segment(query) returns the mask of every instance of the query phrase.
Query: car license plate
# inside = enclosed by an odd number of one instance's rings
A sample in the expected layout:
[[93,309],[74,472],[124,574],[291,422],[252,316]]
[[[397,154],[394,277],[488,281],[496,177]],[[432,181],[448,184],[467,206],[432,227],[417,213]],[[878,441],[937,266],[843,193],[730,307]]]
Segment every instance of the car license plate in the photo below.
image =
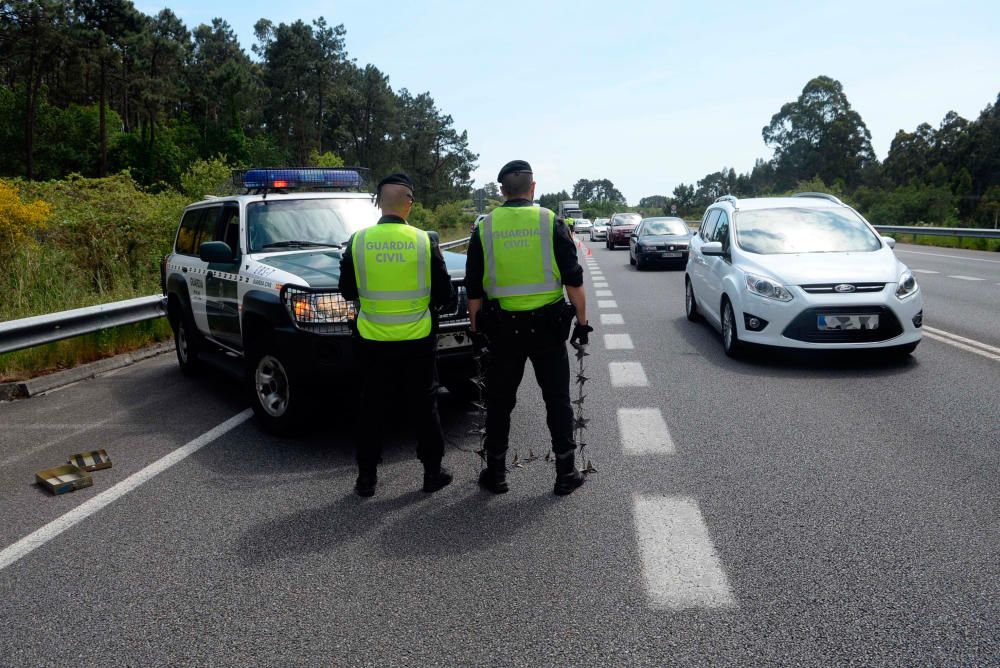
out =
[[455,333],[438,334],[438,350],[461,348],[471,346],[472,342],[467,333],[461,332]]
[[659,257],[666,258],[677,258],[682,257],[682,252],[661,252]]
[[817,320],[817,328],[822,331],[855,330],[873,330],[879,328],[879,315],[861,315],[838,314],[834,315],[818,315]]

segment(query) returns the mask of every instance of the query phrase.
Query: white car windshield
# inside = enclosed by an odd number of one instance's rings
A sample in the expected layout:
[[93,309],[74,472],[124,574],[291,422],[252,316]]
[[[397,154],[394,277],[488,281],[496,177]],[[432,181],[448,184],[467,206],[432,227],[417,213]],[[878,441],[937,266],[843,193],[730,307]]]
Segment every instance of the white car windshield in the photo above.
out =
[[881,242],[859,216],[847,208],[796,208],[781,208],[741,211],[735,213],[735,225],[737,242],[742,249],[755,254],[784,254],[838,252],[871,252],[881,248]]
[[340,246],[346,243],[354,232],[377,223],[378,211],[369,198],[266,200],[248,204],[246,209],[250,241],[250,253],[276,249],[313,246]]
[[622,214],[614,217],[612,223],[614,225],[635,225],[639,223],[641,219],[640,214],[636,213],[634,214]]

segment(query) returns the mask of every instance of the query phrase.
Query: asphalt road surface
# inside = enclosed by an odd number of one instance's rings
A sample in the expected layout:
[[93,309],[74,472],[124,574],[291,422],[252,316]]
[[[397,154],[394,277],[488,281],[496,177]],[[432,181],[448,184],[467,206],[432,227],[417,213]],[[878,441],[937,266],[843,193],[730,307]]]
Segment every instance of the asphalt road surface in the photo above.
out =
[[[349,413],[329,398],[308,433],[289,440],[266,435],[249,419],[237,383],[220,372],[187,380],[167,355],[32,399],[0,405],[0,629],[0,665],[687,666],[984,666],[1000,664],[1000,354],[997,256],[925,247],[899,247],[924,289],[926,323],[942,334],[926,339],[909,360],[760,352],[740,362],[725,358],[717,332],[684,319],[682,271],[635,271],[626,254],[593,243],[589,290],[595,333],[587,360],[588,455],[597,471],[569,498],[554,497],[539,393],[528,372],[515,413],[511,441],[524,465],[511,471],[511,493],[497,497],[479,491],[469,408],[442,395],[443,417],[453,443],[445,458],[456,474],[455,484],[432,496],[420,493],[420,467],[403,432],[387,450],[375,498],[355,497]],[[98,446],[109,450],[115,467],[96,473],[94,487],[53,498],[33,485],[33,472]]]

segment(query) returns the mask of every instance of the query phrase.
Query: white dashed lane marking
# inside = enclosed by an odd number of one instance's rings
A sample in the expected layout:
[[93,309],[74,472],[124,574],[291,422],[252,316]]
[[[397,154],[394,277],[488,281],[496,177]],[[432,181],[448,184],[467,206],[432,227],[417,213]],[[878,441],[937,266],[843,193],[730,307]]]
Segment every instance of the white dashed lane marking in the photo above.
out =
[[656,408],[618,408],[618,415],[619,430],[623,450],[628,454],[634,455],[655,454],[671,454],[676,450],[665,421],[660,410]]
[[609,364],[609,370],[612,387],[648,387],[649,383],[641,363],[635,362],[613,362]]
[[596,294],[597,297],[612,297],[614,293],[610,290],[596,290],[595,294]]
[[634,498],[634,516],[647,593],[651,607],[659,609],[676,610],[696,608],[733,608],[737,605],[726,576],[711,540],[706,524],[696,501],[685,497],[636,496]]
[[916,269],[911,269],[911,271],[915,273],[930,274],[939,274],[940,272],[932,270]]
[[949,275],[948,277],[950,278],[967,281],[982,281],[986,279],[976,277],[967,276],[961,275]]
[[623,316],[618,313],[602,313],[600,317],[602,325],[623,325],[624,323]]
[[609,284],[607,282],[599,281],[601,282],[596,282],[593,284],[595,288],[608,288]]
[[609,350],[632,350],[634,347],[632,340],[628,334],[605,334],[604,336],[605,348]]
[[614,300],[598,300],[598,308],[617,308],[617,302]]

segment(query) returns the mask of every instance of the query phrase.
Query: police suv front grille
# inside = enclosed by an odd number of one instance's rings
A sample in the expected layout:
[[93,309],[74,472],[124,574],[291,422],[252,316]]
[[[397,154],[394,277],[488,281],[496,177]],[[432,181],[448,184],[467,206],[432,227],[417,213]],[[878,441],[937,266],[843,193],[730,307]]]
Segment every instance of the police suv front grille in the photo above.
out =
[[[799,286],[806,292],[813,294],[842,294],[865,293],[874,293],[881,292],[885,287],[886,283],[830,283],[828,284],[812,284]],[[848,289],[836,290],[837,286],[853,286],[853,290]]]
[[356,314],[354,304],[344,299],[339,293],[330,290],[285,285],[281,292],[281,300],[293,324],[300,330],[321,335],[350,335]]
[[456,291],[456,299],[448,306],[438,311],[439,323],[448,323],[468,320],[468,300],[465,286],[462,280],[453,281]]
[[[783,331],[783,336],[792,339],[812,343],[865,343],[885,341],[900,335],[903,331],[899,320],[889,308],[882,306],[827,306],[807,309],[798,315]],[[819,315],[838,315],[879,315],[879,325],[875,330],[819,330],[817,324]]]

